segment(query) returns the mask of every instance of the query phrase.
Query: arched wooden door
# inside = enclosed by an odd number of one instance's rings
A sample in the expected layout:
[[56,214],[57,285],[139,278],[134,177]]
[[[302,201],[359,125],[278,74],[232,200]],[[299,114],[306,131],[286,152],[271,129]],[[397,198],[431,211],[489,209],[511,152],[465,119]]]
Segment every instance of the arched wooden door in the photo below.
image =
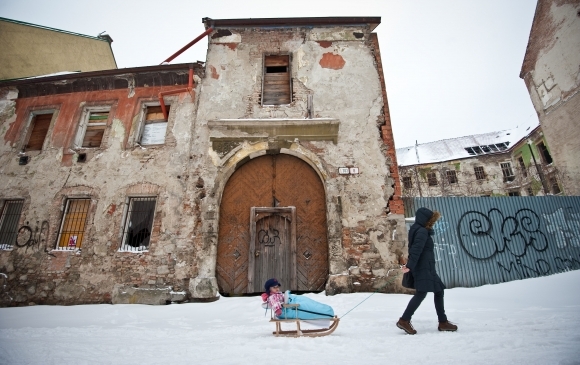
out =
[[[263,291],[263,277],[276,277],[281,281],[284,290],[289,289],[295,291],[322,291],[328,275],[328,254],[325,195],[321,180],[313,168],[300,159],[289,155],[278,154],[258,157],[249,161],[236,170],[227,183],[221,200],[216,273],[220,292],[224,294],[240,294]],[[254,212],[260,212],[251,219],[252,207]],[[282,260],[278,262],[266,261],[271,259]],[[293,224],[295,233],[290,232]]]

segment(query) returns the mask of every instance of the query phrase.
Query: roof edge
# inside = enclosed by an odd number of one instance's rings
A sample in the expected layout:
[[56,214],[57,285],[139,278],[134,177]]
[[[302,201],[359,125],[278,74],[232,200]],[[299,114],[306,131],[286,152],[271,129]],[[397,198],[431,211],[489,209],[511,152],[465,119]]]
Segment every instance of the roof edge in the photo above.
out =
[[375,29],[381,22],[381,17],[311,17],[289,18],[251,18],[229,19],[212,19],[207,17],[202,19],[206,29],[210,28],[231,27],[288,27],[309,26],[322,25],[326,26],[335,25],[346,25],[367,24],[371,24],[371,31]]
[[73,32],[50,27],[16,20],[0,17],[0,21],[5,21],[11,23],[28,26],[41,29],[72,35],[101,41],[106,42],[110,44],[112,42],[112,38],[110,36],[106,37],[98,37],[77,33]]

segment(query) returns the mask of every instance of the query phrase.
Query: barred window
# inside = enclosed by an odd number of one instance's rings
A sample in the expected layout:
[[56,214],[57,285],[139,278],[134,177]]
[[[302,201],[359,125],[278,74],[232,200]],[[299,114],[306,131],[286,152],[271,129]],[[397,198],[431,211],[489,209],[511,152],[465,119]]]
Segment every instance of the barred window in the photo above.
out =
[[410,176],[407,176],[403,177],[403,185],[405,189],[411,189],[412,187],[412,178]]
[[475,166],[474,168],[475,176],[477,180],[484,180],[486,177],[485,172],[483,166]]
[[148,250],[151,236],[156,201],[156,197],[133,197],[129,199],[128,207],[123,230],[123,240],[120,251],[135,251],[135,252]]
[[8,250],[12,249],[17,237],[18,225],[20,218],[23,205],[23,200],[6,200],[2,208],[0,218],[0,250]]
[[438,184],[437,178],[435,172],[429,172],[427,175],[428,185],[431,186],[437,186]]
[[447,170],[446,173],[447,179],[449,184],[454,184],[458,182],[457,175],[455,170]]
[[515,176],[512,169],[510,161],[505,163],[501,163],[500,165],[502,170],[503,176],[503,181],[506,182],[510,182],[515,180]]
[[56,249],[59,250],[73,250],[79,248],[81,248],[85,232],[86,223],[90,205],[91,199],[87,198],[85,199],[67,199],[57,242],[58,242]]

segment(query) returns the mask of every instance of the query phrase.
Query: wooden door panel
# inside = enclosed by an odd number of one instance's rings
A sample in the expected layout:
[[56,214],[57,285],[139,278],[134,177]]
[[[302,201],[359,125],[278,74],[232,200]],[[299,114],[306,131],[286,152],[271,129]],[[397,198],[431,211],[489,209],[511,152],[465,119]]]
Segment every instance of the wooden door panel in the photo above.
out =
[[261,262],[260,274],[253,279],[251,285],[249,277],[256,274],[254,265],[257,261],[250,256],[251,236],[250,211],[251,207],[295,207],[295,247],[291,249],[291,277],[288,283],[283,283],[286,289],[304,291],[317,291],[323,289],[328,275],[328,247],[326,235],[326,216],[325,193],[321,180],[314,170],[306,162],[289,155],[279,154],[262,156],[249,161],[238,169],[230,178],[225,187],[220,208],[217,261],[217,274],[218,285],[221,293],[238,294],[263,291],[262,284],[265,277],[276,277],[276,269]]

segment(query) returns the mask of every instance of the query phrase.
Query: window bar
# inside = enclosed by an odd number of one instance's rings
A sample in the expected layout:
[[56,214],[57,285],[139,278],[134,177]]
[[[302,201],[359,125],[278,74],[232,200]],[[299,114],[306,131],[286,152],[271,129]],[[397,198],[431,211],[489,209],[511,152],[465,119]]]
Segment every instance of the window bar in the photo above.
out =
[[4,206],[4,208],[0,217],[0,250],[8,250],[12,249],[17,237],[18,229],[18,225],[23,205],[23,200],[6,200]]

